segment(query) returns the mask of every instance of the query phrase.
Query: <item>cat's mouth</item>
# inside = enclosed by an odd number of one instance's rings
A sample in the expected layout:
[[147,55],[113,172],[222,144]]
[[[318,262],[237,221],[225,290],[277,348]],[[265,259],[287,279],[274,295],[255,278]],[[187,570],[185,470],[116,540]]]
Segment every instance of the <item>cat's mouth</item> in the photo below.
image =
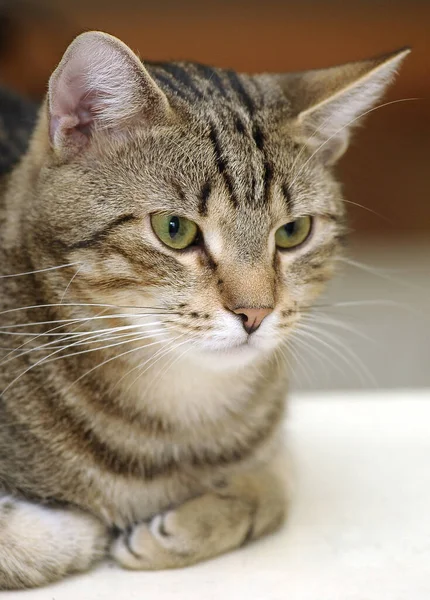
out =
[[217,355],[242,355],[240,354],[255,352],[260,350],[260,345],[256,342],[256,338],[250,333],[246,338],[239,340],[235,341],[231,341],[227,343],[214,346],[210,348],[210,351]]

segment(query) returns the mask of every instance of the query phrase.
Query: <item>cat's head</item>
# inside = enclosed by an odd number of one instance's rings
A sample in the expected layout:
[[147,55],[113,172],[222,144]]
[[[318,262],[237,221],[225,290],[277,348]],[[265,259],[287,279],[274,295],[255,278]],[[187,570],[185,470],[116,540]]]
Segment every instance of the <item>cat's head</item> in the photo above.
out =
[[[107,34],[94,32],[81,35],[72,43],[50,81],[48,98],[30,151],[37,166],[28,218],[30,237],[44,267],[72,263],[77,272],[68,290],[68,300],[162,309],[171,313],[152,318],[168,337],[190,342],[195,353],[239,355],[251,358],[282,343],[301,314],[308,309],[330,275],[345,233],[344,210],[340,189],[331,168],[346,149],[351,128],[377,102],[408,50],[378,58],[327,69],[287,75],[267,74],[251,76],[190,63],[143,65],[125,44]],[[75,271],[65,269],[64,285]]]

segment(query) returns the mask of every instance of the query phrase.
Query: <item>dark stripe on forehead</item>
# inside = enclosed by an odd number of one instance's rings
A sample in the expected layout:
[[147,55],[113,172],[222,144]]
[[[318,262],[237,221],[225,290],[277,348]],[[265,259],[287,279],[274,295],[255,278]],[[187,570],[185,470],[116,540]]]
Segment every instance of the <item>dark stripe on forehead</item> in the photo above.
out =
[[253,130],[253,137],[257,147],[260,151],[262,151],[264,146],[264,135],[259,126],[258,125],[254,125]]
[[266,204],[270,201],[270,196],[271,186],[273,178],[273,168],[271,164],[266,160],[264,164],[264,203]]
[[227,169],[227,164],[223,156],[222,149],[220,145],[219,139],[214,127],[213,125],[210,130],[209,136],[212,143],[215,155],[216,162],[219,172],[223,177],[230,196],[230,199],[234,207],[237,208],[239,203],[235,193],[234,186],[232,178]]
[[70,246],[66,246],[68,251],[96,246],[100,242],[104,240],[113,230],[127,222],[134,220],[136,217],[132,214],[126,214],[116,219],[101,230],[98,231],[89,238],[76,243]]
[[226,72],[231,86],[234,91],[240,100],[242,104],[244,104],[247,110],[251,116],[255,113],[255,106],[253,100],[246,90],[240,78],[240,75],[233,71],[230,70]]
[[235,121],[235,126],[237,131],[242,135],[246,133],[246,128],[244,124],[240,118],[236,116]]
[[173,181],[172,184],[179,199],[184,203],[186,202],[186,195],[178,181]]
[[217,71],[217,70],[212,67],[198,63],[194,63],[194,67],[199,75],[199,76],[208,81],[209,84],[224,96],[226,95],[225,85]]
[[211,186],[212,188],[210,181],[208,181],[203,185],[199,198],[198,211],[200,215],[205,216],[207,215],[208,211],[207,204],[211,191]]
[[254,122],[252,134],[256,145],[262,156],[264,173],[263,178],[263,200],[264,204],[268,203],[270,199],[271,186],[273,178],[273,167],[267,158],[264,147],[265,137],[263,132],[258,124]]
[[168,73],[178,82],[184,86],[188,89],[199,99],[203,99],[203,94],[196,84],[196,80],[192,78],[192,77],[186,69],[178,64],[174,63],[164,63],[166,64],[159,65]]
[[184,90],[170,75],[162,72],[161,67],[151,70],[151,75],[160,86],[163,90],[168,91],[176,95],[185,100],[190,101],[190,93],[188,90]]

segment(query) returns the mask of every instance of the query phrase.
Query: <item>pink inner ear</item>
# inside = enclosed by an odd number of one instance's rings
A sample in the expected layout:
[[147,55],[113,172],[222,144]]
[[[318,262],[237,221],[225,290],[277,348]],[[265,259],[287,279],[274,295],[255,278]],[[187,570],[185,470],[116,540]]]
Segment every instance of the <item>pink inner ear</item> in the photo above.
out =
[[49,102],[50,134],[53,145],[60,151],[64,150],[68,155],[81,149],[98,130],[109,131],[109,135],[122,137],[134,118],[143,122],[154,115],[167,114],[167,100],[146,71],[136,56],[121,42],[110,36],[96,31],[82,34],[70,45],[58,67],[51,78],[49,89]]
[[91,131],[91,126],[94,120],[93,103],[95,93],[86,89],[86,83],[84,75],[86,65],[76,57],[72,57],[52,83],[50,92],[50,132],[51,140],[55,142],[57,134],[74,138],[76,142],[85,142],[84,138],[88,138]]

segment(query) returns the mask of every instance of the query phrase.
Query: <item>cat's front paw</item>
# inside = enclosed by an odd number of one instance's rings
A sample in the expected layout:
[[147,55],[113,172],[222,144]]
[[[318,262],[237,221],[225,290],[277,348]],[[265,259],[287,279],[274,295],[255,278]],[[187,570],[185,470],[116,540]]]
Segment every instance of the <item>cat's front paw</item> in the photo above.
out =
[[248,532],[252,526],[252,516],[253,512],[248,503],[236,498],[222,498],[211,495],[205,495],[182,505],[176,509],[154,517],[149,523],[141,523],[133,526],[119,536],[112,545],[111,556],[125,568],[152,570],[183,567],[216,555],[242,544],[248,538]]
[[189,543],[186,538],[186,530],[179,530],[175,525],[175,514],[174,511],[155,516],[149,523],[139,523],[127,529],[114,541],[111,554],[123,567],[130,569],[140,569],[149,570],[169,568],[180,566],[182,561],[177,561],[175,557],[186,556]]

